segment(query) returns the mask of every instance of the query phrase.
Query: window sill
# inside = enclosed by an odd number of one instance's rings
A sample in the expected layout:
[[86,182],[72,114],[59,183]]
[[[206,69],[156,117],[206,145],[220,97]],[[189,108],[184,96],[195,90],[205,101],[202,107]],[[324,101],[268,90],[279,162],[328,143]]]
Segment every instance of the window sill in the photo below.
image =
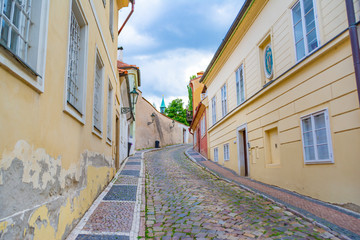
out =
[[64,109],[63,111],[73,118],[79,122],[83,125],[85,125],[85,121],[84,114],[83,115],[74,110],[72,107],[67,104],[66,104]]
[[112,146],[112,141],[107,138],[106,143],[110,146]]
[[334,161],[330,160],[318,160],[314,161],[307,161],[303,162],[306,164],[304,165],[312,165],[327,164],[334,164]]
[[279,163],[269,163],[271,164],[266,164],[266,168],[280,168],[281,166],[281,164]]
[[102,132],[98,130],[93,126],[92,129],[92,133],[100,139],[104,138],[102,136]]
[[32,88],[39,93],[43,93],[44,91],[44,82],[41,76],[37,73],[17,56],[11,52],[7,48],[0,44],[0,66],[4,67],[5,68],[13,74],[17,76],[19,79],[23,81]]

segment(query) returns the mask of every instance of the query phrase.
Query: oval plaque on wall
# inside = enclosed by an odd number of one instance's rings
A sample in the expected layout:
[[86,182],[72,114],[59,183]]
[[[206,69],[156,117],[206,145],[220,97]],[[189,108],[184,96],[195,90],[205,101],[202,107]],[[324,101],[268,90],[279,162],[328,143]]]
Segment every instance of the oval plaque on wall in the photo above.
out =
[[272,49],[270,44],[269,44],[265,47],[264,54],[264,69],[266,78],[271,79],[273,76],[273,60]]

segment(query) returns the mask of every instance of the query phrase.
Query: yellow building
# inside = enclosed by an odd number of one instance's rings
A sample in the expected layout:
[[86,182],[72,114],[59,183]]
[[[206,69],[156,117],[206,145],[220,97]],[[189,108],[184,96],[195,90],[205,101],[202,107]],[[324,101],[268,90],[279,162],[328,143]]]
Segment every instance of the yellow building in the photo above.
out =
[[[239,174],[269,184],[274,185],[321,200],[341,204],[360,204],[360,112],[345,1],[331,0],[275,0],[269,1],[247,0],[217,51],[201,80],[207,87],[208,101],[207,113],[208,119],[208,127],[209,157],[220,164],[235,171]],[[359,2],[355,2],[356,16],[359,16]]]
[[115,116],[120,116],[120,86],[117,68],[117,44],[118,10],[129,5],[129,0],[70,0],[52,1],[48,0],[26,1],[23,5],[14,0],[0,1],[0,134],[0,239],[64,239],[103,189],[113,177],[115,172],[115,155],[118,151],[115,139]]

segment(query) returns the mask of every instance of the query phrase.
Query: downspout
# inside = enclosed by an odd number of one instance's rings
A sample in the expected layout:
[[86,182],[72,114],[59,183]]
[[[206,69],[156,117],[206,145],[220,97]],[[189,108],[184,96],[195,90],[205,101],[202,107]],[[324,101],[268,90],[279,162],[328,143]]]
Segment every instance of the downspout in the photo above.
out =
[[129,104],[130,110],[130,118],[126,120],[128,120],[132,118],[134,122],[135,120],[135,118],[133,114],[132,107],[131,98],[129,92],[130,94],[130,88],[128,74],[125,76],[127,84],[128,95],[127,93],[128,97]]
[[133,14],[134,10],[135,0],[130,0],[131,4],[132,4],[132,8],[128,16],[121,27],[118,32],[118,37],[120,34],[120,33],[131,16]]
[[347,18],[348,16],[349,31],[353,60],[356,82],[357,86],[358,98],[360,104],[360,56],[359,41],[357,31],[356,21],[354,8],[353,1],[354,0],[346,0]]

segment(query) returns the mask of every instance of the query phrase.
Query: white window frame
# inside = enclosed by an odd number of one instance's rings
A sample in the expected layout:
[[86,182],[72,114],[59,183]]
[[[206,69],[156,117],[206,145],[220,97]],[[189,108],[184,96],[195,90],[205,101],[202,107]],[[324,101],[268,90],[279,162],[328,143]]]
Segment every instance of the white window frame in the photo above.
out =
[[[93,112],[92,116],[93,122],[93,133],[94,133],[100,137],[102,137],[103,127],[103,118],[104,92],[104,64],[100,55],[98,51],[98,49],[96,49],[95,59],[94,70],[94,78],[93,99]],[[100,125],[96,126],[95,118],[95,114],[96,110],[99,114],[99,124]],[[98,75],[100,76],[99,81],[100,81],[99,86],[100,84],[99,89],[96,89],[96,80]],[[96,99],[96,94],[98,94],[98,103],[96,102],[97,98]],[[99,109],[95,109],[97,105],[99,105]],[[98,92],[95,91],[98,90]]]
[[212,124],[214,125],[216,122],[216,96],[214,96],[211,101],[212,103]]
[[206,132],[205,117],[204,115],[203,118],[201,120],[201,137],[205,137],[204,136]]
[[[68,30],[68,36],[67,59],[67,64],[65,78],[64,101],[64,111],[77,120],[81,123],[85,125],[86,107],[86,101],[87,69],[88,43],[88,23],[82,7],[80,1],[76,0],[71,0],[70,3],[69,21]],[[78,71],[79,77],[79,83],[80,93],[78,98],[80,102],[79,109],[74,108],[68,101],[68,85],[69,63],[70,59],[69,55],[69,51],[71,44],[71,19],[72,11],[79,22],[80,28],[80,32],[81,38],[80,42],[81,46]]]
[[[330,163],[334,163],[331,134],[328,110],[327,108],[301,117],[300,120],[301,131],[303,156],[305,165],[306,164],[315,164]],[[325,119],[325,123],[327,142],[329,158],[327,159],[318,159],[317,145],[317,141],[316,137],[315,130],[314,116],[319,115],[324,114]],[[305,145],[304,132],[305,134],[302,122],[303,124],[303,120],[307,119],[311,118],[311,123],[312,129],[311,131],[313,139],[312,140],[313,142],[315,159],[313,160],[307,160],[306,158],[305,149]]]
[[245,89],[244,76],[244,72],[243,63],[236,71],[236,87],[237,101],[237,105],[239,105],[245,101]]
[[[30,15],[31,23],[27,37],[29,45],[25,50],[26,52],[26,56],[20,57],[17,53],[12,51],[6,46],[0,47],[0,63],[1,67],[5,68],[20,79],[24,81],[38,93],[44,93],[46,59],[47,39],[49,11],[50,0],[38,0],[36,1],[32,1]],[[0,1],[0,10],[2,13],[3,1]],[[0,16],[0,32],[2,26]]]
[[227,94],[226,83],[222,86],[221,91],[221,97],[222,113],[222,117],[226,116],[227,112]]
[[218,147],[214,148],[214,162],[218,162],[218,148],[216,148]]
[[[312,0],[313,4],[315,28],[316,35],[317,47],[311,51],[308,50],[306,30],[304,12],[304,5],[303,0],[298,0],[291,8],[291,17],[293,34],[294,40],[294,44],[296,61],[299,62],[311,53],[320,47],[320,39],[318,23],[318,18],[317,14],[316,1]],[[298,54],[296,50],[296,41],[294,25],[293,18],[293,10],[297,4],[300,4],[301,16],[303,34],[304,48],[305,53],[303,57],[302,58],[298,58]]]
[[229,161],[230,157],[229,148],[229,143],[227,143],[223,145],[224,155],[224,161]]
[[110,1],[109,4],[109,28],[112,39],[113,41],[114,39],[114,29],[113,31],[114,27],[114,0],[108,0]]
[[112,144],[112,133],[113,125],[112,127],[113,119],[113,101],[114,97],[113,95],[114,89],[110,79],[109,77],[108,84],[108,89],[107,114],[107,143]]

